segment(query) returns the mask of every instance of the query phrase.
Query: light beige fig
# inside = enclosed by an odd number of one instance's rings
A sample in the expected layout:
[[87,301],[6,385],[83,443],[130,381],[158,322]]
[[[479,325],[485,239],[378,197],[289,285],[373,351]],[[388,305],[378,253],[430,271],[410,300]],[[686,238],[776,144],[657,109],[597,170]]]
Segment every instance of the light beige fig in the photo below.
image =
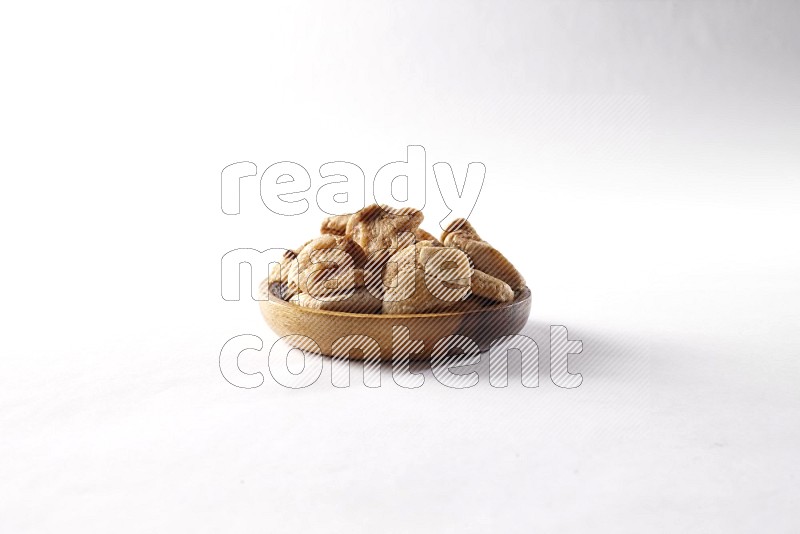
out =
[[513,291],[518,291],[525,287],[525,280],[519,272],[506,257],[487,242],[482,240],[470,223],[464,219],[456,219],[449,224],[442,235],[442,243],[446,246],[454,246],[466,252],[473,261],[474,268],[503,281],[509,285]]
[[497,302],[509,302],[514,300],[514,292],[509,285],[501,280],[476,269],[473,269],[471,280],[471,290],[474,295],[488,299]]
[[[454,308],[470,295],[470,282],[472,271],[467,258],[458,251],[447,249],[430,241],[423,241],[407,247],[398,252],[391,257],[384,272],[383,280],[385,288],[382,311],[386,314],[428,313],[448,310]],[[454,253],[461,254],[460,258]]]
[[336,215],[325,218],[322,223],[320,229],[322,234],[345,235],[348,221],[352,215],[346,214],[348,215]]
[[393,253],[417,241],[416,232],[423,219],[423,215],[421,211],[411,208],[394,209],[387,206],[374,204],[364,208],[349,218],[345,235],[362,247],[374,268],[381,268],[385,262]]

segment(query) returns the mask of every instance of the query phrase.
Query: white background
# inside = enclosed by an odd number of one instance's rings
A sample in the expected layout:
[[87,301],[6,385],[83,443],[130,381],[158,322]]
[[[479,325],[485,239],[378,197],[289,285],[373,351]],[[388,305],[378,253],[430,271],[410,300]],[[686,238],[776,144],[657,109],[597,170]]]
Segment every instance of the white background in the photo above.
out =
[[[797,229],[800,225],[800,6],[791,2],[389,2],[289,4],[65,3],[7,5],[0,17],[3,265],[2,269],[3,351],[0,366],[0,531],[499,532],[797,532],[800,434],[800,286]],[[218,359],[224,341],[239,334],[259,335],[268,349],[274,340],[252,300],[225,303],[220,296],[220,257],[230,249],[296,246],[315,232],[322,215],[316,207],[291,219],[272,214],[260,203],[257,178],[242,181],[242,214],[228,217],[220,211],[220,171],[231,162],[253,161],[261,172],[274,161],[296,161],[310,171],[315,192],[322,162],[341,160],[357,163],[370,179],[384,163],[403,159],[407,144],[425,145],[429,165],[446,160],[461,177],[472,160],[487,165],[486,184],[470,221],[517,264],[534,292],[531,320],[525,330],[543,349],[540,388],[491,388],[485,373],[477,387],[459,391],[440,386],[428,372],[423,388],[405,391],[384,374],[381,389],[367,389],[354,371],[350,389],[335,389],[325,379],[304,390],[285,389],[270,379],[265,352],[242,354],[242,369],[265,372],[265,384],[253,390],[237,389],[221,376]],[[562,323],[585,348],[569,365],[584,376],[579,389],[559,390],[547,376],[548,327]],[[429,169],[425,227],[432,231],[445,211]]]

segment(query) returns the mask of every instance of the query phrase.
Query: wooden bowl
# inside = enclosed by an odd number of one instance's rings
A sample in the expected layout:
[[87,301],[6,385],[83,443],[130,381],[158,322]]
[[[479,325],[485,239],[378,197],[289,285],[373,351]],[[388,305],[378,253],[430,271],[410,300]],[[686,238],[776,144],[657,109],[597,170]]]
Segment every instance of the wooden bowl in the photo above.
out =
[[531,306],[531,291],[526,287],[517,293],[514,302],[495,304],[466,311],[401,315],[363,314],[316,310],[302,307],[282,300],[279,295],[279,284],[272,284],[269,288],[269,300],[260,300],[260,309],[270,328],[292,346],[329,356],[344,356],[348,351],[351,359],[360,359],[365,356],[358,350],[350,350],[351,344],[345,349],[346,343],[336,341],[346,336],[357,335],[371,337],[379,346],[381,359],[391,359],[393,353],[392,338],[394,326],[408,327],[410,340],[420,340],[424,344],[421,350],[410,352],[408,344],[397,349],[408,352],[411,358],[422,358],[430,356],[437,342],[441,339],[454,334],[465,336],[473,340],[483,352],[488,349],[492,341],[500,337],[518,333],[527,322]]

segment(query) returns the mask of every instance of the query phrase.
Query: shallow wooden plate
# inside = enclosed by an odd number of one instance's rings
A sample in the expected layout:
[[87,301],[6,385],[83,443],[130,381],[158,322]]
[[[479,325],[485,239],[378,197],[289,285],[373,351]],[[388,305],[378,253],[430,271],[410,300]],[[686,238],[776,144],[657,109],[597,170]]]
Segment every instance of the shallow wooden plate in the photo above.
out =
[[[261,312],[270,328],[292,346],[329,356],[343,356],[349,353],[350,358],[359,359],[379,347],[381,359],[390,359],[396,349],[399,357],[405,353],[414,358],[429,357],[440,340],[454,334],[467,337],[474,341],[482,351],[488,350],[492,341],[500,337],[518,333],[527,322],[531,306],[531,291],[526,287],[515,295],[515,300],[509,303],[495,304],[466,311],[402,315],[362,314],[317,310],[301,307],[280,299],[278,283],[269,287],[269,300],[260,301]],[[393,327],[406,327],[412,341],[393,348],[393,329],[398,337],[403,331]],[[420,351],[419,343],[414,344],[413,340],[420,340],[423,344]],[[340,339],[356,335],[365,337]]]

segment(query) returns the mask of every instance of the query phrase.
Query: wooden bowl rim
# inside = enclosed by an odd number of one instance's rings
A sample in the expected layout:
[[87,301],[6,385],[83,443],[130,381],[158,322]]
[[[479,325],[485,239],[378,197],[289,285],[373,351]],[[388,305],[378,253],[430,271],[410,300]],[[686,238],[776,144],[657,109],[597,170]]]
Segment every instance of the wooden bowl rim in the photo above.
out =
[[384,314],[356,313],[326,310],[320,310],[302,307],[286,301],[274,290],[280,286],[279,282],[274,282],[269,285],[269,292],[275,299],[270,298],[260,302],[273,304],[280,307],[286,307],[298,312],[331,317],[341,317],[368,318],[379,320],[417,319],[467,316],[473,314],[478,314],[499,311],[522,303],[531,299],[531,292],[528,286],[516,293],[513,301],[464,311],[406,314]]

